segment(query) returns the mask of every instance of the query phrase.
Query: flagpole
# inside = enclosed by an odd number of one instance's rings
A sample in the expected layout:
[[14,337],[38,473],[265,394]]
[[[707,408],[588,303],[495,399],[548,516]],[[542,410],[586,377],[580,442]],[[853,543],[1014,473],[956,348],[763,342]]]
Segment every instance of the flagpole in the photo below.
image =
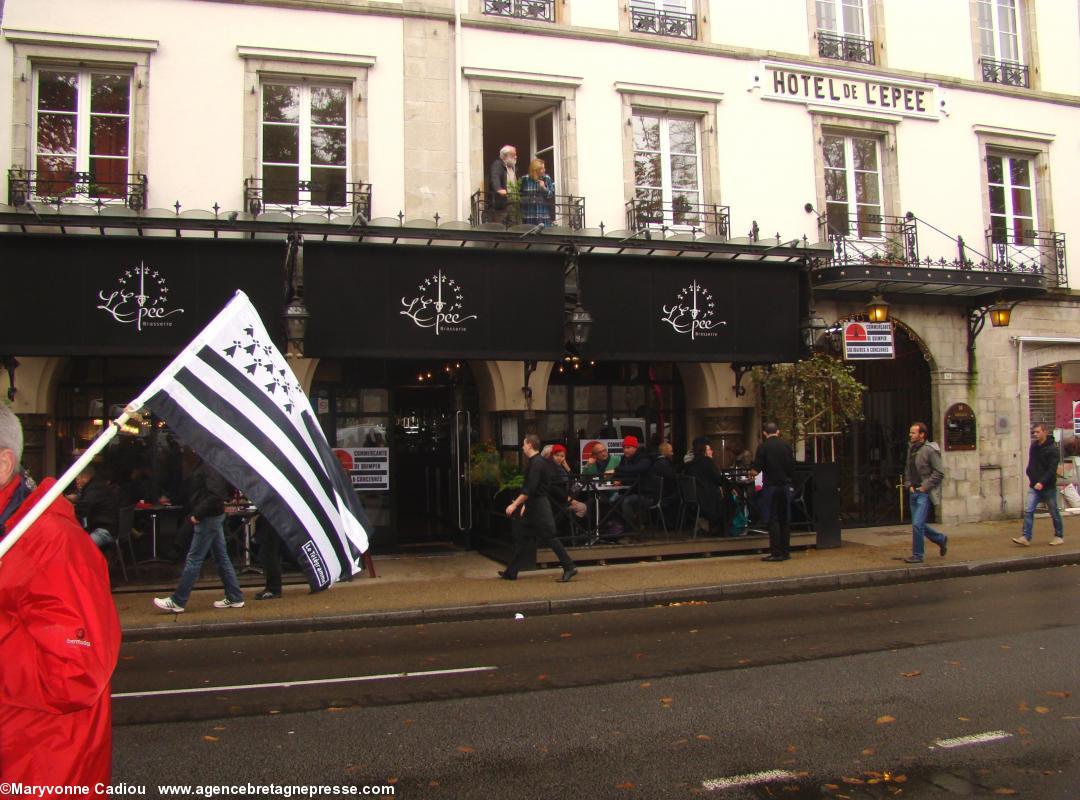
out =
[[121,416],[110,422],[79,458],[57,479],[55,483],[35,504],[10,533],[0,540],[0,559],[63,492],[93,459],[116,436],[120,429],[141,407],[133,402],[127,406]]

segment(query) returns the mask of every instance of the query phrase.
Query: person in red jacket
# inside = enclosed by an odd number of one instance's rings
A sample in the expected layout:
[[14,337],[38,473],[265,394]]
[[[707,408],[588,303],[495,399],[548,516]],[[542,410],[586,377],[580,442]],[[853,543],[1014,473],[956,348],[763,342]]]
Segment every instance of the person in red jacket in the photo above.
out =
[[[16,782],[38,786],[87,786],[92,793],[97,783],[109,784],[111,773],[111,714],[110,681],[118,659],[121,634],[116,608],[111,596],[106,560],[76,520],[70,502],[58,497],[9,550],[0,563],[0,784]],[[0,530],[5,536],[55,482],[49,478],[33,490],[21,470],[22,432],[19,420],[6,406],[0,405]]]

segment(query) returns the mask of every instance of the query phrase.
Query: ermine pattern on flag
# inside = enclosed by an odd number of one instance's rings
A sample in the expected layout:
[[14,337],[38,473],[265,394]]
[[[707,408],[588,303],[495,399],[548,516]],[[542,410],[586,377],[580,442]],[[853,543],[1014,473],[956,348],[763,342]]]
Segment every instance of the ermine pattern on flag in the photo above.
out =
[[314,591],[358,572],[357,559],[367,549],[369,524],[361,506],[315,420],[310,404],[246,296],[240,292],[137,401],[167,421],[178,437],[251,499],[296,557]]

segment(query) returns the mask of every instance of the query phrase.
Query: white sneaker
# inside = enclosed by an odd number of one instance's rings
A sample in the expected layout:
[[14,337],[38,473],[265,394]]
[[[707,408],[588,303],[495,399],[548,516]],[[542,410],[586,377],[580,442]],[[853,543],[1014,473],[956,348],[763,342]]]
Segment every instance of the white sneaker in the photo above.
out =
[[242,608],[245,604],[243,600],[236,601],[232,601],[227,598],[214,602],[213,604],[215,608],[223,609],[228,608]]
[[1058,536],[1051,539],[1048,545],[1055,546],[1063,545],[1064,541],[1063,537]]
[[171,597],[167,597],[163,598],[154,598],[153,601],[156,607],[164,611],[175,613],[183,613],[185,608],[175,603]]
[[1012,542],[1019,545],[1027,547],[1031,547],[1031,541],[1027,539],[1022,536],[1018,537],[1013,537]]

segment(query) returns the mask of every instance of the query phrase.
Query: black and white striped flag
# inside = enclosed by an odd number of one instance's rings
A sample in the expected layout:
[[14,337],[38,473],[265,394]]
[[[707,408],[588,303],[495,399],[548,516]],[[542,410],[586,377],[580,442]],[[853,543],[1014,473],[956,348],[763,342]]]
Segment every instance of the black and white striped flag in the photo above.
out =
[[359,570],[358,561],[368,547],[368,521],[357,497],[319,427],[309,403],[286,360],[276,348],[247,296],[239,290],[227,305],[131,406],[148,408],[165,420],[178,437],[252,501],[294,553],[314,592],[344,577],[348,579]]

